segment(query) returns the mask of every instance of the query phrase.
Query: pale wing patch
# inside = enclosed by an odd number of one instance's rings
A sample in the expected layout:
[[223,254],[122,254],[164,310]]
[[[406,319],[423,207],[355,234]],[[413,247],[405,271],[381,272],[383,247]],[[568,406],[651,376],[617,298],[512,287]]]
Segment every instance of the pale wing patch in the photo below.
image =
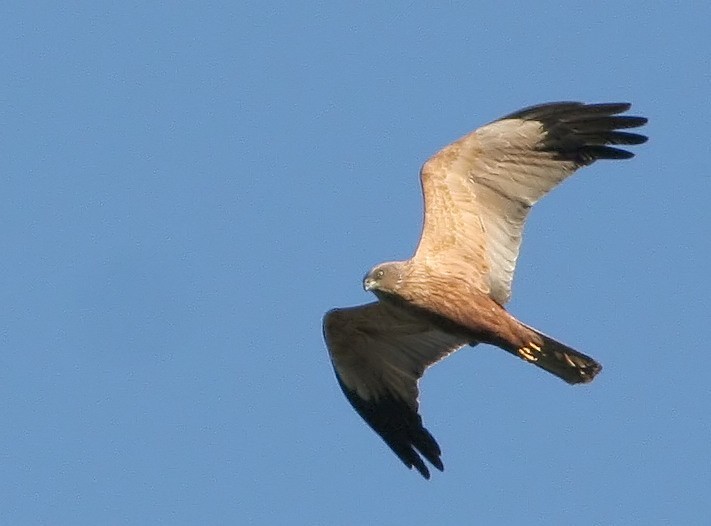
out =
[[508,302],[525,220],[530,207],[547,192],[573,172],[576,166],[572,163],[553,160],[549,153],[534,150],[543,134],[540,122],[510,119],[489,124],[455,142],[428,160],[422,168],[421,177],[425,202],[425,218],[422,236],[415,257],[445,267],[468,281],[501,304]]
[[[500,161],[495,167],[485,170],[478,167],[476,162],[472,167],[469,182],[478,198],[467,203],[462,202],[462,206],[478,209],[478,214],[486,229],[486,255],[490,265],[489,282],[491,297],[501,304],[505,304],[510,298],[512,282],[520,247],[525,222],[530,209],[544,193],[563,180],[572,170],[563,168],[562,163],[543,158],[543,154],[535,151],[519,155],[513,155]],[[464,238],[459,246],[465,251],[470,250]]]

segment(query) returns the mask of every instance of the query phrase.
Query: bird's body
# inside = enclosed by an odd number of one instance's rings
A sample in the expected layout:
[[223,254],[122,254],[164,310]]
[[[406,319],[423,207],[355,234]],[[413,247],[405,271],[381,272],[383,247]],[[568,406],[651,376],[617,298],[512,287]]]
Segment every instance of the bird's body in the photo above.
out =
[[422,424],[418,411],[418,381],[427,367],[466,345],[493,344],[573,384],[590,382],[602,367],[594,360],[518,321],[504,307],[511,295],[511,285],[526,216],[535,202],[577,169],[600,159],[625,159],[633,154],[609,145],[645,143],[645,136],[617,130],[642,126],[647,119],[616,115],[630,108],[625,103],[586,105],[579,103],[551,103],[524,109],[483,127],[442,149],[424,164],[420,175],[425,203],[425,217],[421,240],[411,260],[383,263],[373,268],[364,279],[364,288],[375,293],[379,302],[329,311],[324,318],[324,334],[338,380],[351,404],[409,468],[415,466],[426,479],[430,474],[420,455],[442,470],[439,446]]

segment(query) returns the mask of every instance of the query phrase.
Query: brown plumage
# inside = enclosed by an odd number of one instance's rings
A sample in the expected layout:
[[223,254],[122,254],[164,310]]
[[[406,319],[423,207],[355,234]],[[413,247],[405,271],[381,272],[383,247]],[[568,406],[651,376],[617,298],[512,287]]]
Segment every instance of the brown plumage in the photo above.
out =
[[647,122],[646,118],[618,115],[630,109],[629,103],[589,104],[562,101],[524,109],[482,127],[442,149],[424,164],[420,174],[425,206],[424,226],[418,247],[411,260],[383,263],[372,269],[364,279],[364,288],[376,294],[379,302],[329,311],[324,318],[324,335],[339,384],[351,404],[408,467],[415,467],[426,479],[431,475],[422,457],[442,471],[441,452],[437,442],[423,426],[418,410],[418,381],[426,368],[464,346],[488,342],[573,384],[590,382],[602,368],[596,361],[518,321],[503,308],[511,294],[511,286],[525,220],[532,205],[576,170],[599,159],[628,159],[634,154],[613,146],[642,144],[646,136],[618,130],[639,127]]

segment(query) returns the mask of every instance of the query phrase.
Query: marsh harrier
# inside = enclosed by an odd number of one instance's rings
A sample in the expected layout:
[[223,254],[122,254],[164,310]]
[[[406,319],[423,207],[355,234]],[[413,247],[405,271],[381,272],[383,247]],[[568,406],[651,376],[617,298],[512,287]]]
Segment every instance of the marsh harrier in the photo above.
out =
[[634,154],[613,146],[642,144],[648,137],[620,130],[639,127],[647,122],[646,118],[620,115],[631,107],[626,103],[586,104],[575,102],[556,102],[526,108],[486,125],[442,149],[422,165],[420,176],[424,199],[424,225],[418,247],[410,260],[378,264],[364,278],[363,287],[377,296],[378,302],[328,311],[323,320],[324,336],[339,384],[352,406],[408,468],[415,467],[426,479],[431,475],[422,457],[439,470],[443,470],[440,447],[422,423],[418,410],[418,381],[428,367],[466,345],[492,344],[573,384],[590,382],[602,368],[595,360],[518,321],[503,308],[511,294],[511,285],[526,217],[533,204],[578,169],[600,159],[629,159]]

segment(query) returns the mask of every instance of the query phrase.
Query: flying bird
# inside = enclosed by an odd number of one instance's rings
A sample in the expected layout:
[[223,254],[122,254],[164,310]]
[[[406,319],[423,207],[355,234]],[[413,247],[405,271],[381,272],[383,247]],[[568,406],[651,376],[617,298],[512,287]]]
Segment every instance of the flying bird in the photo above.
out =
[[422,165],[420,177],[424,200],[424,223],[419,244],[410,260],[381,263],[368,272],[363,281],[364,290],[374,292],[378,302],[328,311],[323,318],[323,333],[339,385],[352,406],[408,468],[416,468],[425,479],[431,475],[425,460],[442,472],[441,450],[436,440],[424,426],[418,411],[418,382],[427,368],[466,345],[492,344],[572,384],[590,382],[602,368],[595,360],[519,321],[504,308],[511,295],[511,287],[525,220],[532,205],[578,169],[601,159],[629,159],[634,154],[615,146],[644,144],[648,137],[623,130],[645,125],[647,118],[621,115],[632,106],[627,103],[586,104],[578,102],[555,102],[525,108],[482,127],[440,150]]

